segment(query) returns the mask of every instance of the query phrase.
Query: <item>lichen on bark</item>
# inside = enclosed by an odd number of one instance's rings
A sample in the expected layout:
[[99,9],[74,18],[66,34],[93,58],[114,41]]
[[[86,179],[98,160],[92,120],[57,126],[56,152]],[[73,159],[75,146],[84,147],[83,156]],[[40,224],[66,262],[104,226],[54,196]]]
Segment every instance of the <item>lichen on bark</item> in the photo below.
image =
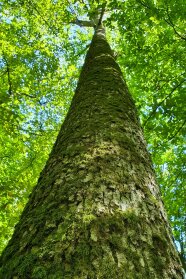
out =
[[119,279],[150,278],[158,279],[183,278],[178,256],[174,246],[161,199],[159,189],[156,183],[151,161],[148,154],[134,103],[124,80],[120,69],[113,56],[113,52],[106,40],[103,29],[99,27],[95,33],[84,63],[74,97],[68,113],[46,165],[15,229],[13,236],[1,257],[1,265],[0,278],[5,279],[43,278],[56,279],[62,278],[67,279],[104,279],[115,278]]

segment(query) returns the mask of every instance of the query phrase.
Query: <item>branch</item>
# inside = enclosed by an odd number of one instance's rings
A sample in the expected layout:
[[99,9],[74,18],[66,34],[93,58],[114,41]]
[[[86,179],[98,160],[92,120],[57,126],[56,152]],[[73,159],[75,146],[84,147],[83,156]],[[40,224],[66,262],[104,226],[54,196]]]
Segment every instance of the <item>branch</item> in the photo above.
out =
[[[170,17],[170,15],[168,9],[168,5],[166,11],[168,16],[168,20],[164,18],[164,20],[168,25],[172,27],[174,31],[177,36],[184,40],[186,40],[186,37],[182,36],[176,29],[175,26],[172,21]],[[153,11],[153,9],[141,0],[137,0],[138,4],[139,3],[144,7],[152,11]],[[157,8],[155,8],[157,14],[159,14],[159,12]]]
[[5,70],[5,71],[1,73],[0,77],[6,74],[7,72],[7,70]]
[[8,91],[10,96],[13,95],[12,89],[12,85],[10,75],[10,70],[8,64],[7,66],[8,80],[9,87]]
[[175,92],[177,88],[181,86],[186,80],[185,78],[184,80],[182,80],[179,84],[175,86],[172,90],[162,101],[157,104],[157,105],[150,114],[146,121],[144,122],[143,127],[145,127],[145,126],[151,117],[155,115],[153,114],[155,114],[157,109],[164,103],[164,101],[168,98]]
[[[42,132],[44,131],[34,132],[33,132],[29,130],[25,129],[21,127],[20,130],[30,135],[39,136],[43,136],[46,135]],[[25,134],[20,134],[23,135]]]
[[34,96],[29,94],[23,93],[19,93],[19,95],[23,95],[30,98],[36,98],[38,96]]
[[185,119],[182,124],[174,134],[169,138],[168,139],[170,142],[174,137],[175,139],[175,136],[179,133],[186,123],[186,119]]
[[81,27],[95,27],[95,25],[94,21],[90,20],[91,21],[85,20],[81,20],[77,19],[75,20],[70,22],[70,23],[75,24]]
[[152,10],[150,6],[149,6],[145,3],[143,1],[137,0],[138,4],[139,3],[146,8]]
[[6,72],[4,73],[7,73],[8,77],[8,86],[9,84],[8,92],[9,96],[13,95],[12,86],[12,84],[10,74],[10,69],[8,61],[3,53],[3,57],[5,61],[6,65]]
[[176,35],[181,38],[181,39],[186,40],[186,37],[183,36],[179,33],[178,32],[175,27],[175,26],[172,21],[170,17],[169,10],[168,11],[168,7],[167,5],[166,11],[168,16],[168,20],[164,19],[173,29]]
[[106,3],[102,5],[102,8],[100,18],[98,24],[98,26],[101,25],[104,13],[105,13]]
[[28,3],[29,4],[30,4],[40,17],[46,25],[50,31],[51,29],[53,33],[53,34],[57,36],[58,35],[54,29],[55,28],[54,24],[52,27],[48,22],[43,16],[40,12],[36,5],[37,5],[33,0],[29,0]]
[[80,0],[80,1],[84,6],[84,11],[85,9],[88,13],[89,7],[88,6],[89,4],[84,2],[84,0]]
[[[94,23],[91,19],[90,21],[86,20],[79,20],[75,11],[71,6],[70,1],[68,1],[69,6],[69,10],[70,9],[72,14],[74,14],[76,19],[70,22],[70,23],[75,24],[81,27],[94,27]],[[84,1],[81,2],[85,5],[86,10],[88,11],[87,5],[84,3]]]
[[186,118],[183,123],[178,129],[173,136],[172,136],[165,141],[162,142],[157,144],[154,146],[153,145],[153,149],[154,149],[158,148],[164,144],[168,143],[170,141],[174,138],[175,138],[175,136],[179,133],[186,123]]
[[2,157],[0,157],[1,161],[2,160],[5,158],[10,158],[10,155],[5,155]]

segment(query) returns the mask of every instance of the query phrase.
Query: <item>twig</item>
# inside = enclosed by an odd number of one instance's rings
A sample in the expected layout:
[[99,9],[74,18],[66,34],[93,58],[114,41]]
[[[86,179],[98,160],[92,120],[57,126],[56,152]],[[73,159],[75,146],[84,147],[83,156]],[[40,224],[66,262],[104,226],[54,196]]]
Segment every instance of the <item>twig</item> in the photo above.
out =
[[36,98],[38,96],[34,96],[29,94],[23,93],[19,93],[19,95],[23,95],[30,98]]
[[184,126],[186,122],[186,119],[185,119],[182,124],[175,133],[175,134],[172,135],[170,139],[169,137],[168,139],[170,142],[174,137],[175,139],[175,137],[181,130]]
[[166,9],[166,10],[168,17],[169,21],[165,19],[164,19],[173,29],[176,35],[180,37],[181,39],[186,40],[186,37],[184,37],[176,30],[175,26],[172,21],[170,17],[169,10],[168,9],[168,5]]
[[185,78],[184,80],[182,80],[179,84],[175,86],[172,90],[162,101],[157,104],[157,105],[153,110],[145,122],[144,121],[143,127],[145,127],[145,126],[151,117],[155,114],[157,109],[163,104],[165,100],[169,98],[176,90],[176,89],[182,85],[186,80]]

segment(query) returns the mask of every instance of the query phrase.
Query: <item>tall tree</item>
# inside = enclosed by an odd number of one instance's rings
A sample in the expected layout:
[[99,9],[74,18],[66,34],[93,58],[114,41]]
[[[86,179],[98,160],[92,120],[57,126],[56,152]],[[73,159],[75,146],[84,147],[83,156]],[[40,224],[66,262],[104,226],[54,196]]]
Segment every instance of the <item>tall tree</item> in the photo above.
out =
[[182,272],[178,256],[174,246],[166,216],[150,159],[148,154],[134,103],[124,80],[120,69],[114,58],[114,54],[106,40],[104,30],[99,19],[96,23],[95,32],[81,72],[76,91],[67,115],[46,165],[15,229],[13,236],[1,257],[1,278],[5,279],[16,278],[115,278],[183,278]]
[[[97,5],[105,1],[85,0],[76,1],[62,0],[28,0],[24,1],[2,0],[0,4],[0,16],[1,20],[0,33],[0,140],[0,254],[11,237],[14,227],[33,187],[36,183],[40,172],[45,164],[70,103],[78,79],[80,66],[83,62],[85,53],[92,36],[91,28],[81,28],[70,23],[84,18],[88,25],[86,14],[92,15]],[[128,87],[134,98],[151,154],[170,222],[172,226],[175,241],[181,259],[184,264],[186,258],[185,249],[185,216],[186,208],[184,200],[184,182],[186,178],[185,158],[186,154],[184,150],[186,126],[185,115],[186,80],[185,75],[186,61],[185,50],[185,4],[183,0],[174,1],[154,0],[143,1],[139,0],[108,0],[104,22],[107,27],[107,37],[117,54],[117,59],[126,79]]]

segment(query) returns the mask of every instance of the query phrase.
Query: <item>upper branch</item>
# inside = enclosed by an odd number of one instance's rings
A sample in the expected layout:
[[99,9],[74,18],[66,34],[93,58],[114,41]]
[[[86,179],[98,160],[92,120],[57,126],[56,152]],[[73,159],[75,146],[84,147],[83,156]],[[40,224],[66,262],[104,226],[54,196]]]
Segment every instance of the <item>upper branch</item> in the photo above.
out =
[[93,12],[89,13],[88,11],[89,19],[90,20],[80,20],[77,18],[74,20],[70,22],[74,24],[75,24],[81,27],[93,27],[95,29],[100,25],[101,25],[103,17],[105,10],[106,4],[103,4],[102,7],[97,9],[97,11],[96,11],[92,13]]
[[154,116],[154,115],[159,107],[165,102],[165,100],[169,98],[177,89],[178,88],[186,81],[186,79],[183,79],[180,83],[176,85],[166,97],[156,105],[156,106],[152,111],[149,116],[146,120],[143,125],[144,128],[145,126],[151,117]]
[[169,13],[168,6],[167,6],[166,10],[168,17],[168,21],[166,18],[165,20],[173,29],[176,35],[181,38],[181,39],[186,40],[186,37],[185,37],[182,35],[177,31],[175,26],[174,23],[173,23]]
[[3,57],[6,64],[6,70],[8,81],[8,92],[9,96],[13,95],[12,86],[11,78],[10,73],[10,68],[9,63],[7,59],[3,53]]
[[100,18],[98,24],[99,25],[101,25],[104,13],[105,13],[106,3],[102,5],[102,8]]
[[93,20],[81,20],[77,19],[73,21],[70,22],[77,25],[81,27],[95,27],[95,24]]

